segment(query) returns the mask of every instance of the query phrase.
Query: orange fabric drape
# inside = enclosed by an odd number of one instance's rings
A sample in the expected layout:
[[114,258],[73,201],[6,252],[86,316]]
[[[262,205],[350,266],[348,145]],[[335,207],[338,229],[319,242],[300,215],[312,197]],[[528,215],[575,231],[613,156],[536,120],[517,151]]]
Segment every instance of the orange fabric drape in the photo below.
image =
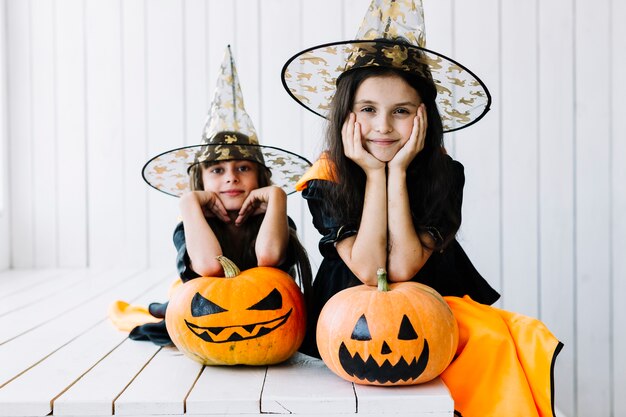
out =
[[478,303],[466,296],[462,298],[456,297],[444,297],[453,311],[459,326],[459,343],[456,357],[446,370],[442,373],[441,377],[448,387],[455,402],[455,409],[461,413],[463,417],[487,417],[491,416],[524,417],[544,417],[553,416],[553,369],[554,361],[562,346],[542,322],[530,317]]
[[307,188],[307,183],[312,180],[316,179],[320,179],[332,181],[336,181],[334,165],[327,157],[327,153],[322,153],[318,160],[310,167],[304,175],[300,178],[295,187],[297,191],[301,191]]
[[[147,307],[143,305],[139,305],[129,304],[128,302],[117,300],[110,305],[107,313],[110,321],[120,331],[130,332],[134,327],[148,323],[155,323],[161,321],[162,319],[152,316],[149,312]],[[168,294],[168,299],[170,299],[172,295],[183,283],[180,278],[176,278],[169,287]]]

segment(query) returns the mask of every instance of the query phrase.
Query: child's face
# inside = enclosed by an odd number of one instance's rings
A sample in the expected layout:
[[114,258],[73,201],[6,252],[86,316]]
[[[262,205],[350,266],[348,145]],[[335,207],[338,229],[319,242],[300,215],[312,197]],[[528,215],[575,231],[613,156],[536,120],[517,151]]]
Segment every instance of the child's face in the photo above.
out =
[[383,162],[389,162],[409,139],[412,130],[414,118],[422,101],[417,91],[413,88],[401,77],[394,75],[385,75],[365,79],[356,90],[352,111],[356,116],[356,121],[361,125],[361,135],[363,147],[376,158]]
[[210,191],[216,193],[224,205],[226,210],[239,210],[245,200],[252,190],[258,188],[258,166],[255,162],[244,160],[231,160],[217,163],[204,168],[202,172],[202,177],[205,191]]

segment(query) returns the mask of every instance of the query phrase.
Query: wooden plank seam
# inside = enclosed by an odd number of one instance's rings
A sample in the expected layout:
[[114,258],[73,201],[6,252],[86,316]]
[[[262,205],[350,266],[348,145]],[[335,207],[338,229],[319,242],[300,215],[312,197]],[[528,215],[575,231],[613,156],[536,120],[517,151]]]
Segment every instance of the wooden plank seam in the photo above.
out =
[[146,367],[162,349],[163,348],[159,348],[141,368],[137,373],[124,387],[117,396],[113,399],[112,404],[112,415],[115,415],[115,404],[117,400],[135,380],[137,377]]

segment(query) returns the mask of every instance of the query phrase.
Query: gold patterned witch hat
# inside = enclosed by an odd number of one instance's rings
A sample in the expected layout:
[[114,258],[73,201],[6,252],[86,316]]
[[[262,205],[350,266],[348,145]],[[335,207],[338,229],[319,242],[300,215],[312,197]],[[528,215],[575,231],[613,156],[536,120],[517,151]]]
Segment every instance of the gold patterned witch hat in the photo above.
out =
[[436,101],[446,133],[467,127],[481,119],[490,108],[491,97],[484,83],[468,69],[459,63],[439,53],[426,49],[424,14],[421,0],[372,0],[355,39],[324,44],[307,49],[290,58],[284,66],[282,72],[283,86],[293,98],[307,109],[324,118],[335,93],[337,80],[346,72],[356,68],[376,66],[389,67],[411,72],[433,81],[437,91]]
[[311,165],[309,161],[294,153],[275,147],[260,145],[252,122],[244,107],[243,97],[230,47],[228,46],[222,63],[212,104],[204,128],[200,144],[173,149],[160,154],[150,159],[143,167],[142,176],[147,183],[154,188],[167,194],[179,197],[189,190],[189,171],[192,166],[205,162],[236,160],[248,160],[256,162],[270,170],[272,183],[284,189],[288,194],[295,191],[295,184]]

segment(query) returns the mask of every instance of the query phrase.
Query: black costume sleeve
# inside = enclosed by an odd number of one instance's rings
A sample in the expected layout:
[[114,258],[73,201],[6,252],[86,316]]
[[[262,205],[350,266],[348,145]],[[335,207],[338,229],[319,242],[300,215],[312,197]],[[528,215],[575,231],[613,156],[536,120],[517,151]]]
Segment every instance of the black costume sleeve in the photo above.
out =
[[177,251],[176,262],[178,273],[182,281],[186,282],[192,279],[200,276],[190,266],[191,262],[187,252],[183,223],[181,221],[176,227],[173,234],[173,241]]
[[[462,216],[462,211],[463,191],[465,183],[464,167],[461,163],[450,158],[452,173],[453,183],[451,188],[451,192],[449,197],[452,201],[451,207],[452,206],[453,213],[461,222]],[[458,232],[458,228],[449,226],[447,227],[443,226],[440,232],[443,238],[447,236],[454,236]]]
[[[424,214],[419,199],[414,199],[412,205],[411,210],[413,214],[413,220],[417,233],[428,232],[435,242],[435,246],[438,250],[442,249],[450,243],[458,231],[458,227],[461,223],[462,211],[463,190],[465,182],[464,169],[463,165],[459,162],[454,160],[448,156],[445,156],[449,173],[448,177],[450,182],[443,187],[446,190],[445,197],[439,201],[439,206],[431,207],[428,217],[427,224],[421,223],[419,216]],[[423,190],[412,191],[420,196],[424,191]],[[457,219],[458,223],[450,220]]]
[[335,243],[349,237],[357,234],[358,230],[355,224],[340,224],[332,214],[324,203],[327,193],[328,188],[334,186],[332,182],[324,180],[310,180],[302,193],[302,197],[307,200],[310,212],[312,216],[314,226],[322,236],[319,245],[319,249],[323,257],[338,257],[335,247]]
[[[298,257],[297,252],[295,248],[295,243],[297,242],[292,242],[290,236],[290,240],[287,249],[287,255],[285,261],[280,265],[276,267],[286,272],[291,274],[293,273],[292,269],[298,261]],[[288,224],[289,228],[293,230],[295,236],[297,229],[295,222],[288,216]]]
[[[185,282],[200,276],[191,267],[191,262],[186,247],[186,243],[184,231],[184,226],[181,221],[176,227],[173,234],[173,239],[174,245],[177,251],[176,260],[176,265],[178,273],[182,281]],[[286,259],[284,263],[276,267],[287,272],[296,262],[296,257],[295,252],[291,249],[291,245],[289,245]],[[288,216],[288,225],[290,229],[296,230],[296,226],[293,220]],[[254,242],[252,242],[251,246],[254,246]]]
[[[490,305],[494,303],[500,296],[489,284],[476,269],[464,250],[454,236],[458,233],[458,228],[446,220],[446,216],[442,216],[438,222],[425,228],[438,244],[445,239],[451,239],[443,250],[433,252],[429,259],[416,276],[414,280],[425,284],[434,288],[443,295],[458,296],[469,295],[472,299],[481,303]],[[463,164],[448,157],[450,164],[452,183],[450,187],[449,206],[454,216],[461,220],[463,190],[465,182],[464,169]]]

